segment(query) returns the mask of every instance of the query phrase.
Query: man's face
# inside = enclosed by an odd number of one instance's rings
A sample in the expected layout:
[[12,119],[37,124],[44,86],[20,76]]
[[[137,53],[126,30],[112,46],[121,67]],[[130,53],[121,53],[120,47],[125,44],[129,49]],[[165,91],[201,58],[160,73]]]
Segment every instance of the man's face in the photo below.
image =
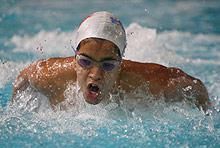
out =
[[[117,52],[117,47],[111,42],[106,40],[96,39],[89,39],[89,40],[80,44],[80,48],[78,52],[77,53],[76,62],[75,68],[77,75],[77,81],[79,85],[85,99],[88,103],[92,104],[96,104],[100,103],[101,100],[106,99],[109,97],[109,93],[111,92],[115,85],[119,74],[120,64],[119,60],[120,58]],[[105,70],[111,66],[108,62],[111,64],[112,61],[117,63],[114,68],[110,70]],[[86,60],[91,60],[92,64],[88,67],[83,67],[82,64],[86,64],[89,62]],[[81,64],[80,66],[80,62],[82,62]]]

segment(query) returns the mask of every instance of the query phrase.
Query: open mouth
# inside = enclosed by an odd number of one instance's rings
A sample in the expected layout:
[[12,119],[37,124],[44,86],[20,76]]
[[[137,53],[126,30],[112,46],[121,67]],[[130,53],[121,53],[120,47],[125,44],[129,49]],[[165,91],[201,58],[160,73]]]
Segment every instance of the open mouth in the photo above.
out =
[[98,85],[91,83],[88,85],[88,90],[93,93],[98,93],[100,89],[99,89]]
[[88,84],[87,88],[86,99],[87,102],[92,104],[96,104],[100,102],[98,98],[98,97],[100,94],[100,89],[98,85],[93,83],[89,83],[91,84]]

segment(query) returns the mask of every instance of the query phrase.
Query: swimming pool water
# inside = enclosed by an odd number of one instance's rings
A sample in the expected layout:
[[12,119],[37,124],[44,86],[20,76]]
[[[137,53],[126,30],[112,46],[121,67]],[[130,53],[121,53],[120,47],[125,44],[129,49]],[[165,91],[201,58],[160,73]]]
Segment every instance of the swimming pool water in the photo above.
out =
[[[208,1],[209,0],[177,1],[169,0],[165,1],[127,0],[111,1],[93,0],[95,1],[66,0],[62,1],[54,0],[37,1],[31,0],[2,0],[0,8],[0,130],[0,147],[216,147],[220,147],[220,118],[219,114],[220,106],[220,80],[219,76],[220,72],[220,26],[219,22],[220,18],[220,3],[218,0]],[[37,114],[33,110],[44,97],[29,90],[22,95],[24,102],[18,106],[9,106],[12,90],[12,84],[20,70],[25,66],[38,59],[56,56],[68,56],[73,55],[72,47],[74,43],[73,39],[75,34],[75,30],[82,19],[90,13],[96,11],[104,10],[111,11],[120,18],[126,29],[128,44],[124,58],[144,62],[154,62],[169,66],[175,66],[179,67],[189,74],[199,78],[203,81],[208,90],[210,98],[214,106],[210,111],[211,116],[206,116],[195,107],[184,102],[180,103],[166,104],[163,101],[159,102],[148,102],[148,105],[144,106],[140,104],[131,102],[123,102],[123,106],[119,107],[113,102],[106,106],[101,104],[96,106],[81,104],[80,109],[70,109],[66,111],[52,111],[46,107],[42,107]],[[34,99],[27,105],[28,98],[36,98],[38,99]],[[76,96],[79,100],[83,98]],[[128,100],[132,97],[127,96]],[[72,94],[69,94],[70,99]]]

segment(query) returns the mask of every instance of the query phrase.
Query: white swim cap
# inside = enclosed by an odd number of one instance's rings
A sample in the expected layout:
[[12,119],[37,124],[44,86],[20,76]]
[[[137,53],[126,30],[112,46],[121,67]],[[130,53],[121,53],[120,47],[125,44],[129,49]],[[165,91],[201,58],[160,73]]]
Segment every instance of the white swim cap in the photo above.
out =
[[108,12],[104,11],[100,11],[102,12],[96,12],[88,16],[80,25],[77,32],[76,37],[76,42],[75,47],[77,48],[81,41],[87,38],[93,37],[98,38],[105,39],[114,43],[119,48],[121,56],[123,56],[126,45],[126,34],[124,29],[119,19],[112,14]]

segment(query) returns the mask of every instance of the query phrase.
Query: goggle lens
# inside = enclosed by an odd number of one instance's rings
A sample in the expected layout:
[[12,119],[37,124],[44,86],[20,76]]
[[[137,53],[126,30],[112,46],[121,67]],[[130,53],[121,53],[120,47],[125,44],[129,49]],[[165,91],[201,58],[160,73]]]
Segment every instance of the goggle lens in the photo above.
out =
[[94,64],[95,62],[98,63],[99,63],[104,71],[111,71],[116,67],[118,66],[120,62],[117,60],[108,60],[100,62],[97,62],[87,57],[82,55],[77,55],[76,58],[77,61],[80,66],[84,68],[91,68]]

